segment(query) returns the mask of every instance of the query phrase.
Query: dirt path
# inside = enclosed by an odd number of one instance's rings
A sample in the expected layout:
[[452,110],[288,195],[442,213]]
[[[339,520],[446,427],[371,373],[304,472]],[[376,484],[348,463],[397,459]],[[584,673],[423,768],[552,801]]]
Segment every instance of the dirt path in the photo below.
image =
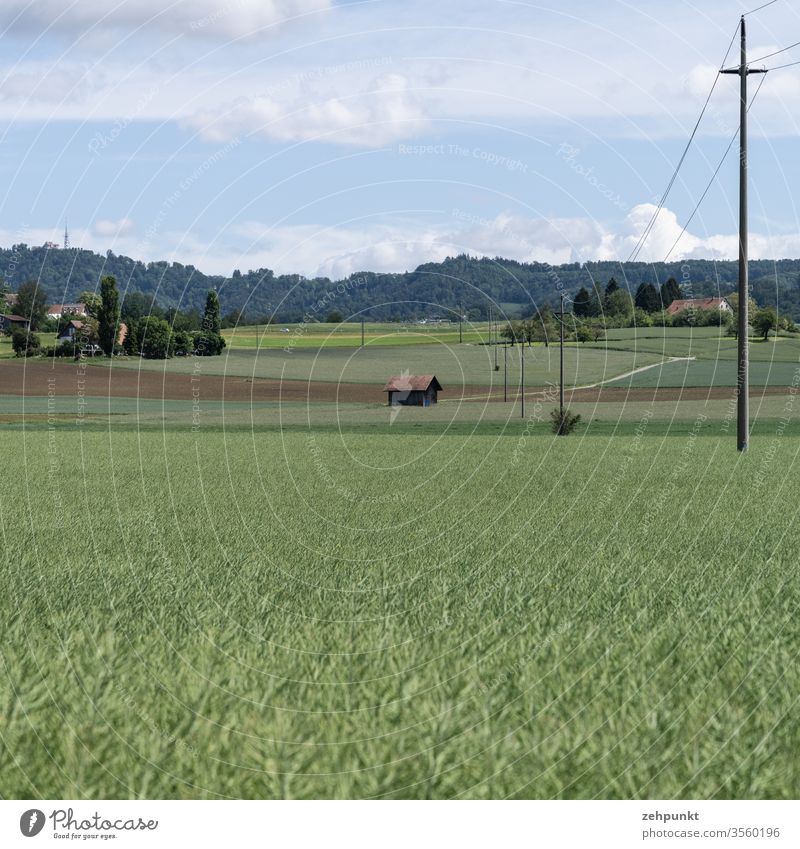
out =
[[675,362],[696,360],[696,357],[691,356],[687,357],[669,357],[659,362],[631,370],[622,374],[611,377],[598,382],[573,388],[573,391],[583,390],[596,388],[615,381],[656,368],[660,368],[664,365]]

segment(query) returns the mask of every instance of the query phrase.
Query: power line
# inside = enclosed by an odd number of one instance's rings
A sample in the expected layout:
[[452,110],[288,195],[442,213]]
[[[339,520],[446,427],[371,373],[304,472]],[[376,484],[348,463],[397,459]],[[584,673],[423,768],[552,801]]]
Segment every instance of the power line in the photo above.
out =
[[800,60],[798,60],[785,64],[766,69],[767,71],[771,71],[791,67],[800,64]]
[[748,16],[765,8],[772,5],[779,0],[770,0],[770,1],[759,6],[747,12],[743,13],[743,16]]
[[[730,141],[712,176],[677,238],[664,258],[663,263],[666,263],[677,245],[686,232],[704,199],[714,183],[719,172],[733,145],[739,134],[739,130],[737,129]],[[748,113],[754,102],[765,79],[763,75],[758,86],[747,108]]]
[[752,64],[774,56],[787,51],[795,47],[800,46],[800,40],[788,46],[764,55],[752,60],[748,60],[748,64]]
[[[664,205],[697,132],[719,79],[717,74],[687,143],[656,209],[633,250],[628,258],[628,262],[635,260],[645,243]],[[720,66],[724,66],[737,34],[738,28],[732,36]]]

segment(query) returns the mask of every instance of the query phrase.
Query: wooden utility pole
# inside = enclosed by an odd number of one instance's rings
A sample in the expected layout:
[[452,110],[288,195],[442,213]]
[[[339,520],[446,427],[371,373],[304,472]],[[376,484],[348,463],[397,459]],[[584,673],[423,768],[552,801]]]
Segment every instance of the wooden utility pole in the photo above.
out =
[[720,70],[721,74],[738,74],[740,78],[740,115],[739,138],[740,143],[739,200],[739,257],[738,280],[738,346],[737,369],[737,450],[747,451],[749,438],[749,342],[748,338],[749,324],[748,308],[749,304],[748,263],[748,213],[747,190],[748,165],[747,138],[747,76],[752,73],[765,73],[765,69],[748,69],[747,65],[745,20],[743,15],[740,24],[740,65],[736,68]]
[[365,342],[365,335],[364,320],[362,317],[361,322],[361,348],[364,348]]
[[521,416],[524,420],[525,414],[525,389],[524,366],[524,345],[520,345],[520,359],[521,375],[520,379],[521,389]]
[[507,402],[507,354],[508,346],[504,344],[504,402]]
[[564,300],[565,296],[562,292],[560,302],[560,379],[559,402],[560,418],[559,433],[563,435],[564,427],[564,411],[565,407],[564,400]]
[[499,370],[497,350],[498,335],[497,330],[497,323],[495,318],[493,326],[494,330],[494,339],[493,343],[494,349],[494,370],[497,371]]

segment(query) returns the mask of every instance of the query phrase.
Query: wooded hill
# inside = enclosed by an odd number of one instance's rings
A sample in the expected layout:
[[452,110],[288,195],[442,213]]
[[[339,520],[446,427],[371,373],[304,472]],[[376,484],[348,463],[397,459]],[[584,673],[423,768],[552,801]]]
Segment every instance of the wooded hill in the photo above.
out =
[[[332,311],[340,312],[345,319],[404,320],[427,317],[456,318],[461,307],[473,319],[486,318],[490,304],[498,304],[509,317],[525,316],[547,303],[556,305],[560,290],[572,295],[582,286],[603,288],[612,275],[633,294],[641,282],[663,283],[671,275],[681,284],[686,297],[724,295],[736,290],[738,263],[695,260],[665,264],[598,262],[552,266],[545,263],[522,263],[505,259],[474,258],[463,255],[435,263],[427,263],[407,273],[360,272],[340,281],[296,275],[276,275],[269,269],[234,271],[230,277],[207,275],[191,265],[163,262],[145,263],[109,252],[105,256],[81,249],[54,249],[17,245],[9,249],[0,249],[0,283],[13,292],[26,279],[40,280],[51,303],[73,302],[85,290],[96,290],[103,274],[115,275],[121,293],[139,292],[156,299],[161,306],[202,311],[208,289],[216,287],[224,314],[242,312],[250,322],[274,316],[277,321],[323,320]],[[750,265],[751,293],[760,306],[772,306],[800,321],[800,260],[752,261]]]

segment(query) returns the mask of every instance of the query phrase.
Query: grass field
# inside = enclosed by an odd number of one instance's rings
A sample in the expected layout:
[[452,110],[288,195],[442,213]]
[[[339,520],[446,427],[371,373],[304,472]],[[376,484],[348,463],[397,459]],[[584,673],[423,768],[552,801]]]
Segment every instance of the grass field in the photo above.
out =
[[[494,370],[494,348],[466,344],[462,346],[437,345],[400,347],[299,349],[290,353],[274,350],[247,351],[233,349],[216,358],[205,358],[199,365],[203,374],[221,374],[257,378],[292,379],[384,385],[390,376],[407,371],[413,374],[435,373],[444,387],[470,384],[503,386],[503,349],[498,346],[497,352],[499,371]],[[590,383],[619,375],[641,366],[660,362],[661,358],[651,353],[571,347],[565,350],[566,370],[571,384]],[[541,386],[558,379],[559,355],[557,346],[524,348],[526,385]],[[115,361],[114,366],[162,372],[191,373],[198,368],[195,358],[176,358],[168,361],[144,361],[137,359]],[[520,377],[520,346],[508,350],[508,379],[511,385],[518,385]],[[107,365],[107,361],[98,361],[97,366]]]
[[2,509],[5,561],[1,593],[4,623],[0,793],[5,797],[622,797],[795,798],[800,789],[797,541],[798,441],[773,434],[754,441],[751,453],[737,457],[727,440],[709,437],[658,438],[645,430],[628,440],[456,435],[442,437],[320,433],[78,433],[66,430],[8,433]]
[[[227,345],[235,349],[282,349],[288,347],[295,349],[316,349],[322,347],[355,347],[361,345],[361,324],[353,322],[335,323],[320,323],[311,322],[298,324],[246,325],[224,331]],[[457,322],[421,324],[413,322],[403,323],[378,323],[364,322],[364,343],[373,346],[398,346],[439,344],[450,345],[465,342],[481,343],[489,340],[489,325],[485,322],[471,323],[465,322],[460,333]]]
[[[390,376],[406,370],[412,373],[435,373],[444,386],[479,385],[503,387],[504,350],[470,341],[460,345],[453,341],[423,335],[413,344],[388,344],[392,336],[377,337],[361,350],[356,339],[345,337],[336,341],[319,336],[308,338],[309,345],[279,345],[241,346],[237,343],[218,358],[209,358],[202,363],[203,374],[222,374],[258,378],[314,380],[382,385]],[[568,386],[590,385],[599,382],[629,387],[735,386],[736,339],[720,336],[717,328],[635,328],[609,331],[604,342],[566,345],[565,350],[565,377]],[[754,386],[796,386],[800,364],[800,336],[751,341],[751,380]],[[536,344],[524,349],[526,386],[545,386],[559,379],[559,345]],[[198,367],[192,358],[178,358],[167,361],[144,361],[135,359],[114,363],[122,367],[189,374]],[[520,385],[520,346],[508,349],[507,368],[509,386]],[[649,366],[653,367],[633,375],[628,373]],[[495,353],[500,369],[495,372]],[[670,358],[683,358],[678,362],[669,362]],[[325,328],[329,325],[311,325],[315,328]]]
[[[753,439],[747,455],[734,451],[735,409],[724,393],[624,389],[713,379],[732,365],[730,342],[711,331],[647,331],[615,331],[606,344],[566,348],[568,382],[581,387],[650,365],[600,394],[575,394],[583,421],[572,438],[553,438],[537,388],[557,375],[558,347],[526,349],[526,416],[518,398],[461,402],[456,387],[501,387],[490,347],[471,344],[301,348],[292,351],[233,347],[224,357],[153,362],[115,360],[108,380],[125,374],[134,393],[147,376],[164,386],[168,375],[198,376],[199,401],[144,396],[0,395],[6,464],[0,506],[4,561],[0,586],[0,619],[5,623],[0,678],[0,798],[410,797],[415,798],[796,798],[800,790],[798,511],[800,507],[800,405],[796,393],[797,341],[753,344],[753,371],[786,392],[752,396]],[[375,386],[375,401],[209,400],[203,393],[217,375],[233,376],[232,388],[273,377]],[[446,387],[440,404],[428,409],[388,409],[378,390],[388,376],[404,370],[437,373]],[[62,362],[57,383],[68,386],[76,366]],[[108,363],[86,364],[94,375]]]

